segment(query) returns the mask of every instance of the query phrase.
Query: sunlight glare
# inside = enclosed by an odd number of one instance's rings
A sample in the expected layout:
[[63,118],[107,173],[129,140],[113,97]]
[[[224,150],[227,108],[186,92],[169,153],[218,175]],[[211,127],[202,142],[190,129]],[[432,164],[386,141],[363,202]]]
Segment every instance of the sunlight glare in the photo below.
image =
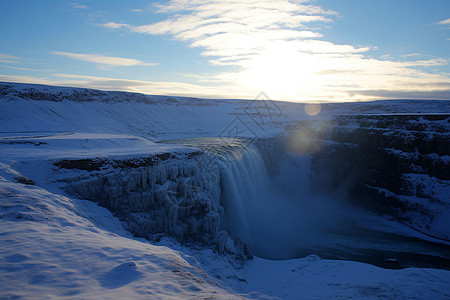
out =
[[270,48],[247,62],[245,66],[244,77],[244,84],[251,89],[260,90],[264,91],[273,97],[278,98],[289,97],[296,93],[304,87],[307,87],[307,83],[310,74],[314,72],[315,67],[311,60],[308,60],[309,55],[287,47],[278,46]]

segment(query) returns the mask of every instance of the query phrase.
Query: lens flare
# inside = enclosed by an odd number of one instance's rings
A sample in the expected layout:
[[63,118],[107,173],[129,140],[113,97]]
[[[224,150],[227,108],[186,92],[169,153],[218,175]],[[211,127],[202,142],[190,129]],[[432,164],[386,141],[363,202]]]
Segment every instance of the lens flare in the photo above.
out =
[[314,116],[318,115],[321,111],[321,105],[317,103],[306,103],[304,107],[305,113],[309,115],[310,116]]

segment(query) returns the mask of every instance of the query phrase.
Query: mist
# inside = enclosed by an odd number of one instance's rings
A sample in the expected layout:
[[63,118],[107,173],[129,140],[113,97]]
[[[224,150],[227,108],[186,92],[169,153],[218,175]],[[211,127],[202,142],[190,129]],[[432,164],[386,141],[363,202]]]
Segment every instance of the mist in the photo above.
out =
[[311,191],[309,181],[311,164],[309,155],[285,154],[278,169],[271,178],[256,147],[248,147],[240,158],[232,162],[222,172],[222,200],[225,210],[225,227],[236,236],[247,242],[251,253],[256,256],[271,259],[285,259],[298,257],[302,249],[312,249],[318,244],[323,244],[327,229],[336,227],[341,219],[339,206],[340,200],[315,194]]

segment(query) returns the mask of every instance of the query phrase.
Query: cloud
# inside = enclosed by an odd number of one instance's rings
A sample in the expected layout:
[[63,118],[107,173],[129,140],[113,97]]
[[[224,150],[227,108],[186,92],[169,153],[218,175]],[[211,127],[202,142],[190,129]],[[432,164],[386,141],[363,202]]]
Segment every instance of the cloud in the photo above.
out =
[[445,25],[450,25],[450,18],[439,22],[438,24]]
[[[54,79],[45,83],[50,85],[69,86],[108,90],[119,90],[157,95],[186,96],[199,97],[222,98],[224,94],[228,92],[231,98],[242,96],[242,91],[235,91],[232,87],[224,86],[220,88],[177,82],[159,82],[136,80],[134,80],[102,77],[71,74],[53,74]],[[30,83],[35,83],[31,81],[26,81]],[[2,78],[0,74],[0,81]],[[252,96],[248,94],[247,97]]]
[[55,83],[51,80],[47,80],[40,78],[26,76],[12,75],[1,75],[0,73],[0,81],[5,82],[27,83],[42,84],[51,85]]
[[411,57],[418,56],[422,56],[422,54],[418,53],[412,53],[410,54],[405,54],[400,56],[403,57]]
[[306,0],[293,1],[285,0],[216,0],[212,1],[202,0],[189,1],[181,0],[173,0],[156,6],[158,11],[167,15],[166,19],[155,23],[139,25],[111,22],[100,25],[107,28],[152,35],[168,35],[177,40],[185,42],[188,46],[200,49],[202,55],[207,58],[210,64],[219,67],[216,73],[197,77],[197,81],[210,84],[214,83],[218,89],[225,85],[245,94],[252,90],[255,95],[262,89],[274,99],[304,100],[338,98],[348,99],[349,95],[356,95],[377,98],[376,94],[353,93],[358,90],[365,91],[402,91],[406,89],[426,92],[443,89],[434,82],[450,81],[447,73],[434,73],[427,68],[440,68],[448,63],[443,58],[414,59],[417,55],[407,55],[409,61],[398,61],[390,56],[384,56],[380,59],[375,59],[368,54],[370,50],[376,50],[376,46],[361,46],[338,44],[327,41],[320,31],[321,26],[328,26],[338,14],[332,11],[326,10]]
[[[171,1],[166,5],[158,5],[159,12],[171,13],[175,14],[167,20],[147,25],[138,26],[122,23],[109,22],[101,26],[113,29],[127,29],[135,32],[155,35],[164,34],[172,35],[177,39],[188,42],[191,47],[204,48],[203,55],[208,56],[229,56],[233,54],[252,53],[260,53],[273,42],[280,40],[306,39],[322,37],[320,33],[309,30],[306,25],[312,22],[328,22],[332,21],[327,17],[336,13],[323,10],[317,6],[300,4],[288,1],[251,1],[195,1],[189,2],[181,1]],[[233,64],[233,60],[228,58],[228,64]],[[237,61],[235,65],[241,65]],[[180,14],[187,11],[188,13]]]
[[129,28],[131,27],[131,26],[127,24],[124,24],[112,22],[107,22],[109,23],[101,24],[99,25],[106,28],[114,29]]
[[447,89],[435,91],[422,91],[418,90],[412,91],[383,90],[354,91],[357,95],[368,96],[383,99],[409,99],[432,100],[450,100],[450,88]]
[[404,65],[407,66],[420,66],[424,67],[441,66],[447,65],[448,62],[444,59],[440,58],[438,59],[420,60],[414,61],[410,61],[404,62]]
[[89,62],[113,67],[118,66],[137,66],[135,65],[152,66],[157,64],[155,63],[146,63],[136,59],[124,58],[107,56],[96,54],[84,54],[67,52],[55,51],[51,51],[50,54],[58,55],[66,57],[77,60],[85,61]]
[[71,6],[72,8],[81,9],[87,9],[90,8],[86,5],[81,4],[77,3],[72,3]]
[[144,11],[141,9],[132,9],[131,11],[134,12],[141,13]]
[[5,68],[13,69],[18,70],[33,71],[39,71],[41,70],[27,68],[17,67],[5,65],[0,65],[0,67]]
[[12,56],[14,55],[4,54],[0,53],[0,63],[20,63],[18,62],[22,59],[20,57]]

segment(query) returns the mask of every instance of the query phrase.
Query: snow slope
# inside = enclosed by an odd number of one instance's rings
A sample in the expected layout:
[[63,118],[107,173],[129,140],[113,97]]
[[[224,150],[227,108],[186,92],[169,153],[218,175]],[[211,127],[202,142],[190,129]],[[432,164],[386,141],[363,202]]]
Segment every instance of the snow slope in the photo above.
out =
[[202,270],[187,263],[182,254],[170,248],[154,246],[147,242],[133,238],[122,229],[120,223],[107,210],[87,201],[76,201],[47,191],[39,187],[7,182],[3,176],[0,183],[1,211],[1,247],[0,298],[26,298],[73,297],[86,299],[105,298],[129,299],[134,298],[152,298],[209,297],[229,299],[233,297],[229,292],[219,286]]

